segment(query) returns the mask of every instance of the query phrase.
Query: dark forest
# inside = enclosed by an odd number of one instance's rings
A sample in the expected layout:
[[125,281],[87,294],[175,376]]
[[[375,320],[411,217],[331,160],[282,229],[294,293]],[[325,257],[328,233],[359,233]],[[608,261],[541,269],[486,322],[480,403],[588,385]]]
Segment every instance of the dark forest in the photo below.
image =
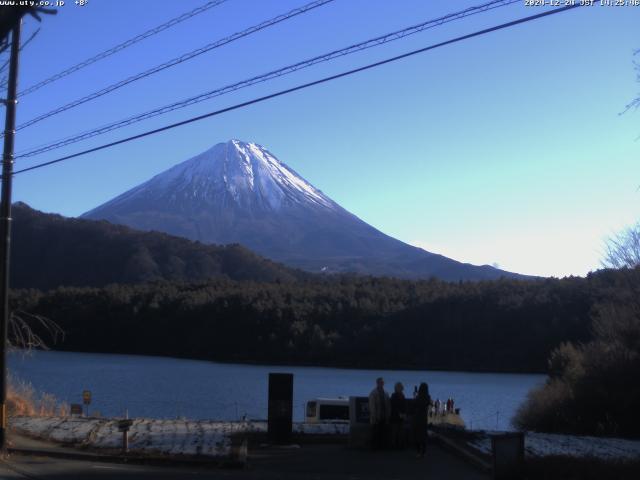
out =
[[531,280],[506,280],[450,283],[436,280],[416,281],[345,276],[270,282],[235,281],[222,279],[196,283],[164,282],[91,288],[63,287],[45,292],[34,290],[16,290],[11,298],[14,308],[44,316],[58,323],[66,334],[51,347],[66,350],[164,355],[234,362],[285,363],[355,367],[441,369],[480,371],[547,372],[549,353],[562,342],[585,342],[591,339],[592,314],[599,305],[615,303],[632,284],[640,283],[640,272],[605,271],[582,278]]

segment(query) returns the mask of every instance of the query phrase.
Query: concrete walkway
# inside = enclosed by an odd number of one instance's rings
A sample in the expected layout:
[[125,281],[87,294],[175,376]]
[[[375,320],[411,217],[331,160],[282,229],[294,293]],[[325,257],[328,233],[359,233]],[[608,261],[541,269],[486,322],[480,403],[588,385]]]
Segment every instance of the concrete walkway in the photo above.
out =
[[52,442],[35,439],[12,432],[10,432],[8,440],[8,453],[13,454],[41,456],[57,457],[69,459],[104,461],[114,460],[116,459],[113,455],[103,454],[76,448],[66,445],[59,444]]
[[343,445],[316,445],[304,446],[296,450],[280,450],[271,448],[263,450],[251,450],[249,455],[252,469],[271,478],[284,478],[351,479],[433,479],[470,480],[491,478],[458,457],[434,444],[430,444],[425,457],[418,459],[412,450],[376,452],[349,449]]
[[0,464],[0,479],[67,479],[72,480],[117,478],[132,479],[144,478],[177,479],[190,477],[223,478],[236,478],[240,480],[275,479],[291,480],[300,478],[324,480],[393,479],[424,479],[477,480],[490,478],[459,458],[435,445],[430,445],[425,459],[417,459],[411,450],[382,452],[349,449],[343,444],[306,445],[296,448],[284,448],[270,447],[249,449],[249,464],[243,469],[223,469],[209,465],[193,464],[172,465],[168,462],[163,462],[163,466],[120,463],[111,458],[22,437],[18,439],[14,437],[14,448],[29,450],[29,455],[14,453],[4,462]]

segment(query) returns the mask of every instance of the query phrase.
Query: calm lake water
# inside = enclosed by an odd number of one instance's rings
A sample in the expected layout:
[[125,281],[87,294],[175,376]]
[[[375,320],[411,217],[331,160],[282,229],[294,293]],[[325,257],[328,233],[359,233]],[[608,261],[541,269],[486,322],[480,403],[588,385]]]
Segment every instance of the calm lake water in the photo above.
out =
[[93,402],[90,409],[107,416],[121,415],[127,409],[131,417],[211,419],[234,420],[245,414],[251,419],[264,419],[267,415],[267,378],[269,372],[288,372],[294,374],[294,420],[302,420],[304,415],[304,402],[315,397],[331,397],[368,394],[373,387],[376,377],[383,375],[390,390],[396,381],[404,382],[406,393],[411,394],[414,386],[423,381],[429,382],[431,397],[443,399],[453,397],[467,425],[473,428],[500,429],[511,429],[510,421],[519,405],[531,388],[544,382],[545,375],[422,371],[387,371],[300,367],[239,365],[167,358],[124,355],[58,352],[34,352],[27,354],[12,352],[8,360],[13,376],[30,382],[37,390],[54,394],[59,399],[68,403],[80,403],[83,389],[92,390]]

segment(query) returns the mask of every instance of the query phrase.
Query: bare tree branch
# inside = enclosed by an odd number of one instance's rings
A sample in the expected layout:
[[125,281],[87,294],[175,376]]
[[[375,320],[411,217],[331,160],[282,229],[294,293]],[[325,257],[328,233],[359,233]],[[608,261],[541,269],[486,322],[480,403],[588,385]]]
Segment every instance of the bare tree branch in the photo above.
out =
[[[624,109],[620,114],[623,114],[633,109],[634,111],[640,107],[640,94],[639,92],[635,99],[626,105]],[[636,79],[639,84],[640,82],[640,62],[635,60],[632,61],[636,75]],[[635,56],[640,57],[640,49],[636,49],[633,54],[635,58]]]
[[43,331],[55,343],[59,337],[64,339],[64,332],[60,326],[55,322],[42,316],[33,314],[20,310],[14,310],[11,314],[9,325],[9,342],[10,346],[27,350],[34,349],[42,349],[46,350],[49,348],[43,337],[34,331],[38,330]]
[[603,266],[609,268],[634,268],[640,265],[640,222],[635,225],[627,228],[614,236],[611,237],[606,241],[604,258],[602,262]]

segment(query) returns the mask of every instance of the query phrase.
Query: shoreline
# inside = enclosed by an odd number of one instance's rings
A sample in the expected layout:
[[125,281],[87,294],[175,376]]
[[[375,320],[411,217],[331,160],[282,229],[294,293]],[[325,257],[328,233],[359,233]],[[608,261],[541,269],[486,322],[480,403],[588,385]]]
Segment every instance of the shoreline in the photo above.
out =
[[13,349],[9,352],[27,356],[32,352],[47,352],[100,355],[113,355],[191,361],[202,362],[224,365],[229,365],[263,367],[315,368],[379,372],[394,371],[458,373],[485,374],[490,375],[548,375],[548,371],[530,371],[504,370],[500,371],[480,369],[475,370],[469,369],[439,368],[427,368],[404,366],[373,367],[367,366],[347,366],[340,364],[320,364],[310,363],[268,362],[233,360],[218,360],[187,356],[175,356],[171,355],[121,352],[93,351],[82,351],[50,348],[46,349],[34,349],[30,351],[19,349]]

